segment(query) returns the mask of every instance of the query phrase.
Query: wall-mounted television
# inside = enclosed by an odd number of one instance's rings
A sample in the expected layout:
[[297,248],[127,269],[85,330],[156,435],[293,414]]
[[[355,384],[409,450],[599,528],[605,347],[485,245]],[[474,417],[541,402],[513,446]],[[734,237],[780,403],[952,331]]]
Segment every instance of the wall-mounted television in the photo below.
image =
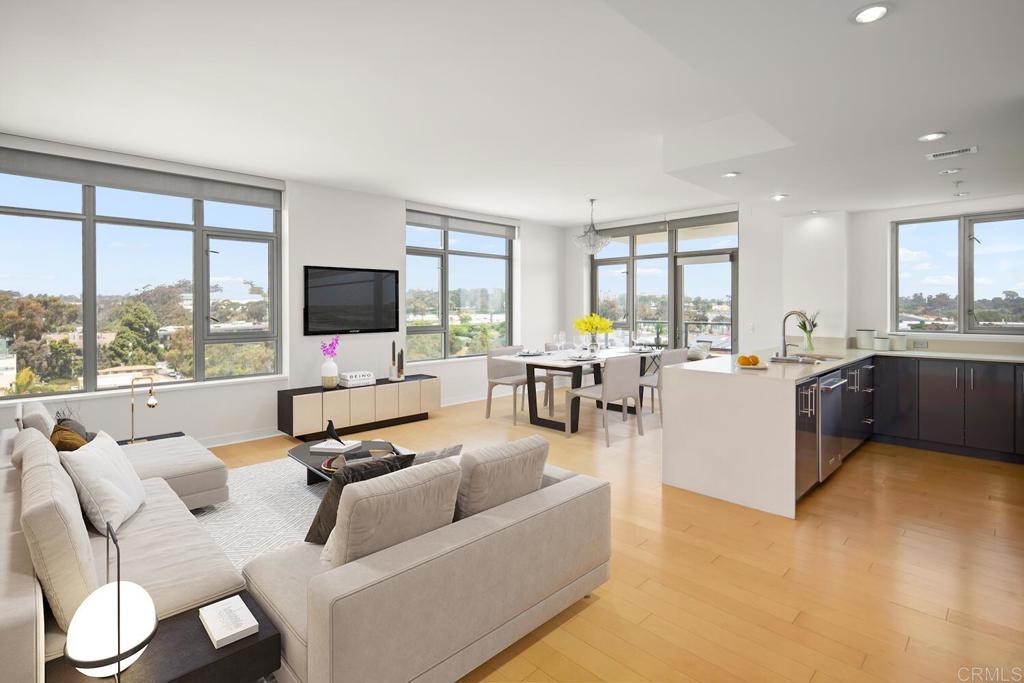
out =
[[304,303],[303,318],[305,335],[345,334],[399,331],[399,326],[399,273],[395,270],[304,266]]

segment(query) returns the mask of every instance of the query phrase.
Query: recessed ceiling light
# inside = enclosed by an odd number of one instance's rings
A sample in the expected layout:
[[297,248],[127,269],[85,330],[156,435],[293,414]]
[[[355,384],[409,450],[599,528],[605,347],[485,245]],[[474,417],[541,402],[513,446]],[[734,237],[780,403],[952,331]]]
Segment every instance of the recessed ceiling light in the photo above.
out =
[[918,138],[919,141],[924,142],[929,142],[938,140],[946,137],[947,133],[940,131],[936,131],[938,132],[933,132],[922,135]]
[[771,196],[770,198],[775,201],[781,201],[787,198],[788,198],[789,194],[779,193]]
[[939,172],[942,175],[950,175],[955,174],[960,172],[962,170],[959,168],[949,168],[951,169],[946,169]]
[[820,211],[818,210],[812,210],[809,212],[813,215],[816,215],[820,213]]
[[890,9],[887,4],[872,4],[856,11],[852,16],[852,21],[857,24],[869,24],[877,21],[885,17]]
[[737,171],[729,171],[722,174],[722,178],[726,178],[729,179],[737,177],[741,175],[741,172]]
[[966,191],[961,191],[953,194],[954,197],[964,197],[970,195],[970,192]]

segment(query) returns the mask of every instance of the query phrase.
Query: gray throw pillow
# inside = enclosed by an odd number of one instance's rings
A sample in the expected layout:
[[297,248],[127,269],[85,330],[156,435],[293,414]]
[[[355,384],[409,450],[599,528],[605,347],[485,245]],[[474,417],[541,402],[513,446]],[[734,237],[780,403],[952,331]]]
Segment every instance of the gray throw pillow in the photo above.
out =
[[534,435],[517,441],[479,449],[462,454],[460,462],[462,473],[455,519],[459,520],[489,509],[538,490],[542,484],[549,444],[542,436]]
[[416,454],[415,458],[412,463],[414,466],[441,459],[457,456],[461,453],[462,448],[462,444],[457,444],[443,448],[426,451]]
[[342,492],[346,485],[359,481],[363,481],[398,471],[413,464],[413,454],[396,455],[374,458],[368,461],[342,467],[334,473],[316,514],[304,540],[307,542],[321,545],[325,544],[336,524],[338,507]]
[[78,421],[70,418],[61,418],[57,420],[57,425],[69,429],[79,435],[87,442],[91,441],[96,436],[96,432],[88,432],[84,425]]

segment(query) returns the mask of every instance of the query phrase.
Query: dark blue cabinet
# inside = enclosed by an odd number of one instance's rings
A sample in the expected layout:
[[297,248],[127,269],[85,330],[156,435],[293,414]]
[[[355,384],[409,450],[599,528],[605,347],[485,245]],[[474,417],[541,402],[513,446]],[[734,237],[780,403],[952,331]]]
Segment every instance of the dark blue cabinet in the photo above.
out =
[[874,361],[874,432],[881,435],[909,439],[918,439],[918,359],[886,356],[875,356]]
[[968,447],[1009,453],[1014,450],[1014,431],[1015,367],[1011,364],[991,362],[965,362],[964,367],[965,406],[964,413],[964,443]]
[[921,359],[919,363],[919,438],[924,441],[960,446],[964,445],[965,403],[966,374],[963,361]]
[[1021,455],[1024,455],[1024,365],[1016,367],[1016,388],[1015,392],[1016,396],[1016,452]]

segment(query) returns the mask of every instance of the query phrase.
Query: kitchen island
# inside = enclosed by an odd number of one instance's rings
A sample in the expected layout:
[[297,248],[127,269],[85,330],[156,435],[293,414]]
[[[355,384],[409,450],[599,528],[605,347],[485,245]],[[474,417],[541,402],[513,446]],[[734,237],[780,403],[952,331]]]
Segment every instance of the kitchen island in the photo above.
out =
[[[747,369],[737,366],[735,356],[724,356],[663,368],[664,420],[662,478],[664,484],[794,519],[797,499],[817,480],[819,462],[808,463],[807,451],[818,448],[819,433],[832,436],[834,449],[847,454],[858,444],[857,424],[868,425],[859,438],[871,438],[874,361],[879,356],[896,357],[913,368],[912,382],[906,388],[907,397],[913,401],[915,412],[907,417],[909,439],[929,440],[924,429],[918,434],[917,364],[932,366],[946,362],[950,365],[948,383],[960,393],[947,401],[969,405],[983,393],[981,385],[968,384],[968,368],[1024,363],[1022,355],[919,351],[884,351],[845,349],[828,353],[837,358],[814,364],[768,363],[773,351],[758,353],[768,369]],[[870,411],[853,417],[852,428],[844,416],[828,415],[830,395],[838,406],[844,397],[848,408]],[[1013,430],[1013,391],[1011,379],[1010,392],[1000,405]],[[839,464],[831,453],[824,453],[820,467],[824,477]],[[920,397],[922,426],[930,397],[926,395]],[[1000,446],[999,451],[1014,451],[1012,444]],[[922,443],[920,447],[941,448],[941,444]],[[797,483],[807,481],[808,467],[813,480],[810,485]],[[824,427],[822,420],[831,420],[832,431]],[[970,446],[970,427],[968,423],[966,446]],[[1008,443],[1004,434],[1000,443]],[[1024,425],[1016,427],[1019,435]]]

